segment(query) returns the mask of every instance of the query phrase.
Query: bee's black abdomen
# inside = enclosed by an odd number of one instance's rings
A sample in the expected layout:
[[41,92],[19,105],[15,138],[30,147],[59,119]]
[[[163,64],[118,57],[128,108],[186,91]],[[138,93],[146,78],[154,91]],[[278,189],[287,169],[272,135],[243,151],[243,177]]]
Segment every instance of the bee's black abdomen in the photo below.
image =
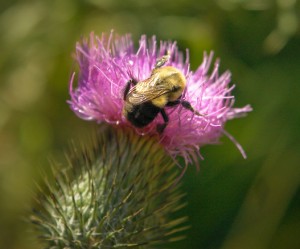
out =
[[127,118],[134,126],[139,127],[143,127],[147,125],[153,121],[156,116],[157,116],[161,109],[158,107],[157,107],[150,102],[147,102],[140,105],[134,106],[133,105],[132,111],[127,113]]

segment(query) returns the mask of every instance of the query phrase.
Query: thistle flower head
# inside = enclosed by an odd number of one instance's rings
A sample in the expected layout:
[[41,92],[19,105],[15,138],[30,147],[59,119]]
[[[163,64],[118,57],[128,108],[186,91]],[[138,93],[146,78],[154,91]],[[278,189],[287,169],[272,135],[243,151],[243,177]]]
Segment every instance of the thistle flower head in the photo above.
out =
[[[201,146],[218,142],[221,135],[225,133],[224,126],[227,120],[242,116],[252,110],[249,105],[242,108],[233,108],[234,97],[231,93],[234,86],[230,86],[231,76],[229,70],[219,75],[219,60],[216,61],[211,71],[210,69],[213,59],[213,53],[204,53],[203,62],[195,71],[190,71],[188,50],[185,55],[179,51],[175,42],[165,41],[157,42],[155,36],[148,40],[146,36],[142,36],[137,50],[135,49],[130,35],[120,36],[102,34],[100,38],[92,33],[89,38],[76,45],[76,58],[80,69],[77,86],[74,88],[74,73],[70,81],[70,92],[71,98],[69,102],[72,109],[80,118],[87,120],[94,120],[100,123],[104,122],[120,126],[130,126],[140,135],[149,134],[157,137],[168,153],[173,157],[179,155],[183,156],[186,162],[196,161]],[[165,121],[160,114],[147,126],[139,129],[131,125],[122,113],[124,102],[122,94],[127,81],[133,79],[140,81],[149,78],[157,60],[166,54],[170,54],[170,60],[165,64],[179,69],[186,78],[187,84],[181,99],[189,102],[193,108],[202,115],[197,115],[179,105],[164,108],[170,120],[162,134],[157,132],[157,126]],[[228,134],[240,149],[244,156],[243,151],[236,141]]]
[[92,249],[105,248],[153,248],[157,244],[162,244],[182,238],[179,232],[185,229],[185,217],[171,219],[170,215],[183,207],[182,200],[182,195],[179,191],[179,185],[174,185],[177,175],[172,160],[165,156],[164,150],[152,139],[139,136],[128,130],[117,131],[110,127],[92,137],[88,143],[83,143],[82,148],[76,148],[68,156],[68,164],[53,165],[53,176],[45,175],[39,193],[35,203],[36,208],[29,218],[35,225],[37,235],[44,244],[43,248],[60,249],[66,248],[79,249],[88,248]]

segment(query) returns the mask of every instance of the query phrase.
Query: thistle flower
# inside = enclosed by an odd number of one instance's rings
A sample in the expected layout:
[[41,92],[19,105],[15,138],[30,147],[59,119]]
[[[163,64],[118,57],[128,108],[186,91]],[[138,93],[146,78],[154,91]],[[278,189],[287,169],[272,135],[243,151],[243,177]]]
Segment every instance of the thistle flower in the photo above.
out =
[[35,209],[30,218],[35,225],[37,234],[43,243],[45,248],[57,249],[70,248],[74,249],[119,248],[135,247],[142,248],[153,248],[155,245],[174,241],[183,237],[178,233],[187,228],[184,224],[187,218],[169,218],[171,214],[181,209],[184,205],[182,201],[182,195],[179,190],[179,184],[175,185],[177,174],[172,160],[165,156],[165,152],[157,142],[151,138],[138,136],[131,130],[118,130],[108,127],[92,137],[88,143],[84,142],[80,148],[74,148],[67,158],[70,165],[54,164],[53,169],[54,176],[45,173],[35,205]]
[[[210,74],[209,73],[213,58],[213,53],[208,54],[204,53],[203,62],[194,72],[190,70],[188,50],[184,56],[176,47],[176,42],[162,41],[158,45],[155,36],[149,40],[143,35],[139,42],[139,46],[136,51],[130,35],[120,36],[102,34],[100,38],[91,33],[89,40],[85,39],[76,45],[76,58],[80,69],[77,88],[73,86],[74,78],[74,73],[70,81],[70,91],[71,99],[69,103],[73,111],[81,118],[87,120],[94,120],[100,123],[104,122],[118,126],[130,126],[140,135],[149,134],[158,138],[159,143],[163,145],[166,151],[174,158],[179,155],[183,157],[187,164],[198,159],[200,147],[207,144],[218,143],[220,136],[225,133],[236,144],[245,158],[245,154],[240,145],[223,129],[226,121],[244,115],[253,109],[248,105],[242,108],[233,108],[234,98],[231,92],[235,85],[229,86],[231,75],[228,70],[219,76],[219,60],[216,61]],[[123,115],[122,111],[124,103],[122,95],[127,81],[133,79],[139,81],[147,79],[150,75],[158,58],[170,54],[170,60],[165,64],[175,67],[181,71],[187,80],[187,86],[181,98],[190,102],[194,109],[204,115],[198,116],[179,105],[175,107],[165,108],[170,121],[162,134],[157,133],[156,126],[164,122],[160,114],[146,127],[138,129],[132,126]]]

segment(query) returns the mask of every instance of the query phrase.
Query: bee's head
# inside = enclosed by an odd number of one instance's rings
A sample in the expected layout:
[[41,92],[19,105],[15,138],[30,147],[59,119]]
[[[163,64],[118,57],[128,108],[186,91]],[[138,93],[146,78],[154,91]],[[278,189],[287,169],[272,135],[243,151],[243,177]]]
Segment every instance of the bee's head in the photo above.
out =
[[170,66],[166,66],[164,67],[158,68],[153,70],[152,76],[157,77],[156,83],[155,83],[157,87],[169,88],[167,89],[169,90],[168,99],[170,101],[174,101],[178,99],[181,96],[184,89],[186,85],[186,79],[182,73],[181,71],[174,67]]

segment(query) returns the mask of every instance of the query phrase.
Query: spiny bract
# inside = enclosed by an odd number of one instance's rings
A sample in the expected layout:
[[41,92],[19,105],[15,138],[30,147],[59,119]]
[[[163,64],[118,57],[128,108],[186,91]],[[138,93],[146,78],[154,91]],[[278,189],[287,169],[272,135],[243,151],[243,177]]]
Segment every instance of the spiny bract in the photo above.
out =
[[116,131],[112,128],[101,129],[91,140],[89,145],[83,145],[81,149],[76,148],[68,155],[69,166],[53,165],[54,177],[45,176],[35,203],[35,208],[30,220],[35,224],[37,234],[42,240],[46,248],[56,249],[71,248],[89,249],[98,248],[125,248],[129,247],[150,248],[159,243],[163,243],[182,238],[177,233],[185,229],[184,222],[186,217],[171,219],[170,215],[182,207],[182,195],[178,189],[179,184],[174,184],[178,176],[172,160],[165,156],[165,152],[154,140],[147,137],[141,137],[125,129]]

